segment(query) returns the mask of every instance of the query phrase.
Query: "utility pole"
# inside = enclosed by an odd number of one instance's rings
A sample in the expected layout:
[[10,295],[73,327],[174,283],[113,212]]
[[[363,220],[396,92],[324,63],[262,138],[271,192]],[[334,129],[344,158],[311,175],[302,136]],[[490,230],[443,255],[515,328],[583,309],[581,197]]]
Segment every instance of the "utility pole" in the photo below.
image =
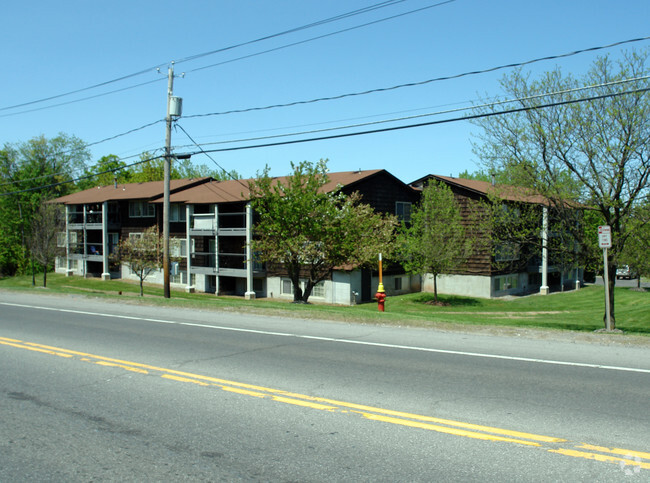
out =
[[172,124],[171,101],[173,94],[174,62],[172,62],[168,69],[168,87],[167,104],[166,127],[166,138],[164,168],[164,192],[163,215],[163,263],[164,285],[164,298],[170,298],[170,257],[169,242],[170,228],[169,224],[170,202],[170,183],[171,161],[171,136]]

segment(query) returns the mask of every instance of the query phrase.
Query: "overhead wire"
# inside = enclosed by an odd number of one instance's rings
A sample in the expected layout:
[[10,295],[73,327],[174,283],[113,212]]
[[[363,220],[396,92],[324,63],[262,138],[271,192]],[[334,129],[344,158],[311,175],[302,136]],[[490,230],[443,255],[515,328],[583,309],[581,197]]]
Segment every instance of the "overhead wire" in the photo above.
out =
[[[185,57],[174,63],[181,63],[186,62],[218,53],[249,45],[285,35],[365,13],[390,6],[407,1],[408,0],[388,0],[366,7],[341,14],[287,30],[229,46]],[[5,111],[49,101],[76,94],[126,80],[161,68],[169,64],[167,63],[161,63],[139,71],[85,87],[50,96],[34,100],[12,105],[0,107],[0,111]],[[111,94],[157,82],[162,79],[155,80],[92,96],[51,106],[19,112],[14,114],[20,114],[65,105]]]
[[286,35],[340,20],[390,6],[405,2],[406,0],[389,0],[341,14],[324,19],[304,25],[248,41],[198,54],[193,55],[177,60],[176,63],[182,63],[218,53],[224,52],[245,46]]
[[[506,64],[485,69],[429,79],[373,89],[327,97],[323,97],[307,100],[294,101],[289,103],[268,105],[263,107],[254,107],[218,112],[189,115],[182,116],[186,119],[215,116],[266,110],[342,99],[349,97],[359,96],[405,88],[419,86],[435,82],[455,79],[473,75],[478,75],[508,68],[514,68],[549,60],[555,60],[581,54],[610,48],[640,41],[649,40],[650,36],[620,41],[604,45],[575,50],[570,52],[537,58],[521,62]],[[140,127],[97,141],[85,144],[86,147],[103,143],[132,133],[164,121],[158,120]],[[156,79],[155,81],[149,81],[140,85],[149,84],[160,80]],[[14,114],[0,115],[1,118]],[[121,89],[113,92],[117,92],[126,89]],[[78,100],[69,102],[78,102]],[[88,98],[99,96],[92,96]]]
[[475,114],[459,117],[407,125],[396,126],[372,130],[350,133],[345,133],[334,135],[314,138],[294,140],[275,143],[270,143],[248,146],[244,146],[206,150],[207,153],[237,151],[241,150],[261,148],[310,142],[335,139],[387,132],[442,124],[454,122],[471,120],[496,116],[530,111],[534,110],[573,104],[584,102],[609,98],[638,93],[642,93],[650,91],[650,87],[618,93],[609,93],[585,98],[560,101],[534,106],[527,106],[495,112]]
[[[542,57],[522,62],[508,64],[491,68],[420,81],[395,86],[369,90],[361,92],[344,94],[330,97],[325,97],[304,101],[296,101],[291,103],[227,111],[216,113],[212,113],[183,116],[187,119],[200,117],[238,113],[292,106],[302,104],[339,99],[352,96],[356,96],[391,90],[406,87],[412,87],[438,81],[446,80],[484,73],[506,68],[522,66],[542,61],[568,57],[587,52],[595,51],[649,39],[650,37],[633,38],[601,46],[596,46],[556,55]],[[211,143],[206,143],[202,145],[209,145],[251,141],[308,134],[384,123],[401,121],[421,117],[443,114],[465,110],[466,108],[398,118],[324,129],[285,134]],[[58,154],[67,154],[115,139],[163,122],[164,118],[136,128],[96,141],[87,143],[82,147],[60,153]],[[192,139],[193,144],[200,145]],[[618,81],[614,83],[633,81],[624,81]],[[582,90],[587,88],[578,88]]]
[[232,114],[275,109],[335,100],[395,90],[399,89],[424,85],[436,82],[458,79],[464,77],[488,73],[510,68],[515,68],[550,60],[555,60],[577,55],[584,53],[597,51],[632,43],[648,40],[650,40],[650,36],[620,41],[600,46],[596,46],[564,53],[541,57],[530,60],[515,63],[505,64],[484,69],[465,72],[446,76],[442,76],[419,81],[411,82],[385,87],[356,92],[341,94],[333,96],[316,98],[291,102],[282,104],[276,104],[259,107],[255,107],[208,113],[189,115],[184,116],[184,118],[192,118],[214,116],[219,116]]
[[93,95],[60,103],[26,110],[5,114],[0,114],[0,118],[9,117],[17,115],[44,110],[52,108],[64,106],[84,101],[106,96],[112,94],[125,91],[139,87],[168,80],[165,78],[161,77],[156,79],[138,84],[102,93]]
[[379,19],[359,25],[339,30],[307,39],[299,41],[258,52],[242,56],[224,61],[193,69],[187,71],[188,73],[195,72],[223,65],[237,61],[281,50],[310,42],[342,33],[354,30],[372,25],[422,11],[455,2],[457,0],[446,0],[441,2],[423,7],[380,19]]
[[[220,152],[228,152],[296,144],[351,137],[395,131],[478,119],[525,112],[549,108],[617,97],[633,94],[649,92],[650,87],[620,92],[613,92],[582,98],[565,100],[529,106],[524,106],[505,110],[472,114],[458,117],[413,124],[394,126],[378,129],[304,139],[292,140],[275,143],[271,143],[206,150],[202,148],[198,151],[184,154],[193,155]],[[5,196],[44,189],[71,183],[114,171],[108,170],[103,172],[33,188],[9,192],[0,193],[0,196]],[[130,164],[121,168],[122,169],[163,157],[157,156]]]
[[255,141],[261,140],[310,134],[346,129],[356,128],[365,126],[389,123],[453,113],[474,109],[490,107],[494,107],[515,102],[528,101],[541,98],[578,92],[603,87],[607,87],[650,79],[650,76],[639,77],[619,80],[598,84],[533,95],[521,98],[507,99],[483,104],[445,110],[395,118],[353,124],[313,130],[241,139],[220,141],[199,144],[205,146]]
[[247,188],[239,179],[233,176],[215,160],[204,150],[181,125],[176,122],[175,125],[177,127],[194,143],[194,145],[200,149],[201,154],[205,154],[210,160],[228,176],[237,181],[243,186]]

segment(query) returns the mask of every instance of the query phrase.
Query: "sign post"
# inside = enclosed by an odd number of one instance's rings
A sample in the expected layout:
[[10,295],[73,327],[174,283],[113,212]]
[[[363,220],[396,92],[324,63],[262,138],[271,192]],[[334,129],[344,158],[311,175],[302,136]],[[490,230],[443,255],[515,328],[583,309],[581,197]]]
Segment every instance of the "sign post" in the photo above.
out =
[[608,262],[607,249],[611,247],[611,227],[608,225],[598,226],[599,247],[603,248],[604,270],[605,299],[606,311],[606,330],[611,332],[611,321],[610,302],[609,285]]

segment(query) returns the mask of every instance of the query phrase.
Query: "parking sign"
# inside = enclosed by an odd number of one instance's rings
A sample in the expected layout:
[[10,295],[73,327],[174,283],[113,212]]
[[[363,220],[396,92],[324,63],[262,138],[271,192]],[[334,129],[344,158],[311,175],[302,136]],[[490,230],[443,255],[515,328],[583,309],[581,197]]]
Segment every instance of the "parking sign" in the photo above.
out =
[[609,225],[598,226],[598,230],[599,246],[601,248],[611,248],[612,244],[611,243],[611,229]]

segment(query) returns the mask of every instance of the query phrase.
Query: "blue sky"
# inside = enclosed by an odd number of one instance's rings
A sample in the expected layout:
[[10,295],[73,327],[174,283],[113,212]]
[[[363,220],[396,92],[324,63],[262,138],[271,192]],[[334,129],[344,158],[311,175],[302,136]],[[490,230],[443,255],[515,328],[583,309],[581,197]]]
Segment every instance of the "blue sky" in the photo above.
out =
[[[187,73],[174,81],[174,94],[183,98],[183,115],[177,123],[206,150],[300,138],[293,137],[223,144],[205,144],[336,127],[466,107],[480,98],[499,95],[498,81],[509,69],[396,90],[298,106],[215,116],[192,116],[280,104],[365,91],[490,68],[646,36],[650,36],[650,3],[646,0],[571,0],[534,2],[507,0],[456,0],[445,4],[442,0],[407,0],[360,15],[174,65],[176,74]],[[114,1],[107,4],[87,1],[28,1],[3,5],[2,70],[0,77],[0,144],[23,142],[41,134],[51,138],[61,131],[91,143],[164,119],[166,113],[167,65],[191,56],[254,40],[379,3],[381,0],[258,0]],[[288,174],[291,162],[328,158],[330,171],[384,168],[407,183],[430,173],[455,176],[464,170],[475,171],[479,164],[470,144],[478,128],[466,121],[339,139],[211,154],[212,160],[203,155],[193,156],[193,162],[235,171],[248,178],[269,165],[274,176]],[[126,158],[147,151],[160,153],[165,144],[165,125],[161,123],[90,147],[94,160],[111,153]],[[621,46],[532,65],[525,69],[537,73],[557,66],[580,77],[598,55],[620,56]],[[311,137],[455,117],[460,113],[300,136]],[[80,89],[144,71],[140,75],[73,95],[15,108],[7,108]],[[259,55],[251,55],[429,6],[424,10]],[[174,130],[171,141],[177,153],[198,151],[182,130]],[[649,48],[649,40],[628,45],[628,49]]]

